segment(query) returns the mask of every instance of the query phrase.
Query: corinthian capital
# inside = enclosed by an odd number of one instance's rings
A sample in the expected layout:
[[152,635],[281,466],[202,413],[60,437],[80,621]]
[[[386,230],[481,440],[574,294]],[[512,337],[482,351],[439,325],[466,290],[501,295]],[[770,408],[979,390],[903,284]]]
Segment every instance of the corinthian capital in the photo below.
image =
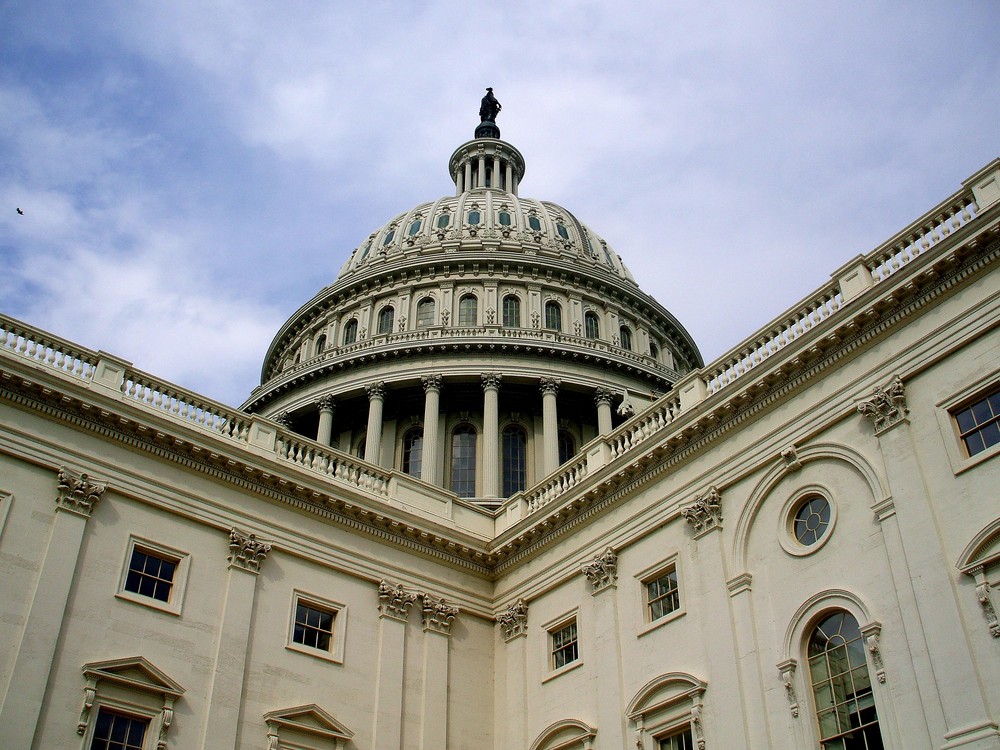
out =
[[526,635],[527,629],[528,606],[525,599],[521,598],[509,605],[506,610],[497,615],[496,620],[501,627],[503,631],[505,641],[509,641],[519,636]]
[[439,374],[431,374],[433,375],[422,376],[421,381],[425,392],[433,390],[439,391],[441,390],[443,377]]
[[558,393],[559,388],[562,382],[556,378],[544,377],[539,380],[539,387],[542,394],[546,394],[550,393],[554,395]]
[[335,409],[336,403],[334,397],[328,394],[329,395],[324,396],[317,400],[316,405],[320,412],[329,411],[327,412],[333,413]]
[[617,580],[617,555],[609,546],[604,552],[596,556],[592,562],[583,566],[582,571],[587,577],[593,588],[595,594],[615,584]]
[[423,629],[440,633],[449,636],[452,622],[459,612],[458,608],[449,604],[442,598],[438,598],[426,593],[421,593],[417,595],[421,602]]
[[499,390],[502,377],[500,373],[481,373],[481,382],[484,390],[489,389]]
[[416,594],[406,591],[400,583],[395,586],[390,585],[384,579],[379,582],[378,590],[380,615],[403,621],[406,620],[410,609],[417,598]]
[[613,404],[614,395],[612,391],[605,387],[597,387],[594,391],[594,400],[597,405],[606,404],[610,406]]
[[244,533],[233,527],[230,532],[229,554],[228,561],[230,567],[237,567],[252,573],[259,573],[260,567],[262,563],[271,549],[271,544],[257,539],[256,535],[252,533]]
[[715,487],[711,487],[705,494],[696,496],[691,504],[682,509],[681,513],[692,527],[696,535],[717,528],[721,528],[723,518],[721,510],[721,495]]
[[58,472],[58,483],[56,503],[58,508],[73,511],[89,517],[94,507],[101,498],[107,488],[106,484],[93,481],[86,473],[74,474],[64,467],[61,467]]
[[873,389],[873,394],[868,400],[860,402],[857,407],[858,411],[873,423],[875,434],[879,435],[904,419],[908,411],[906,404],[905,389],[901,380],[898,376],[885,388],[877,387]]
[[386,392],[386,387],[384,381],[378,381],[367,385],[366,390],[369,400],[377,399],[384,399]]

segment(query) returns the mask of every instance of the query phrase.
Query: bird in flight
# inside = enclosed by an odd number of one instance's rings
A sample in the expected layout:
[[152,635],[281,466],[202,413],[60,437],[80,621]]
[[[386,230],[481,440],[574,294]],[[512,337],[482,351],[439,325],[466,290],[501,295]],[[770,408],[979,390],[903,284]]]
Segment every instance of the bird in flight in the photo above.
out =
[[24,211],[19,207],[17,207],[16,210],[19,215],[24,215]]

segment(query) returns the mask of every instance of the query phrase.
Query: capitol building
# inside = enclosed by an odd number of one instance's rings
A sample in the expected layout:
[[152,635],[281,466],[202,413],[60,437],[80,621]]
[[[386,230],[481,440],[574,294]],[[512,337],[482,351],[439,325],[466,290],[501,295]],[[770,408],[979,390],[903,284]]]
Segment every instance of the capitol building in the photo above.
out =
[[868,253],[844,258],[827,283],[709,364],[681,322],[639,286],[627,266],[628,254],[560,204],[529,197],[526,158],[500,135],[491,90],[474,133],[446,161],[455,191],[400,212],[362,238],[331,283],[302,305],[276,333],[264,358],[260,383],[240,407],[217,403],[103,351],[94,351],[0,314],[0,749],[9,750],[901,750],[1000,747],[1000,158],[975,171],[956,192]]

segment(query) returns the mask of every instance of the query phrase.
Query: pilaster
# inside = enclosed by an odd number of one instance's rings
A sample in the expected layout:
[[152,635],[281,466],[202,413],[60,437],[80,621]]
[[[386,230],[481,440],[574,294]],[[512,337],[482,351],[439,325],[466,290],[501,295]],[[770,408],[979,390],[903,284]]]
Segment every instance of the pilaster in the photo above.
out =
[[617,595],[617,554],[609,547],[591,562],[583,566],[582,570],[592,590],[592,603],[595,640],[592,658],[596,660],[597,720],[603,746],[616,748],[625,746],[625,704],[623,700],[623,684],[620,622]]
[[449,670],[449,638],[452,624],[459,611],[457,607],[427,593],[419,593],[421,606],[424,636],[423,651],[423,679],[421,699],[421,727],[420,750],[440,750],[447,747],[448,714],[447,709]]
[[399,584],[392,586],[382,579],[378,587],[379,606],[378,655],[378,669],[375,688],[375,704],[373,713],[372,746],[375,750],[398,750],[401,746],[402,728],[406,621],[410,610],[417,598],[415,594],[408,592]]
[[497,735],[497,747],[520,748],[528,747],[527,729],[526,725],[527,707],[525,698],[527,694],[527,677],[526,650],[528,615],[528,603],[523,599],[519,599],[496,616],[506,648],[506,667],[505,682],[506,704],[505,719],[499,717],[496,725]]

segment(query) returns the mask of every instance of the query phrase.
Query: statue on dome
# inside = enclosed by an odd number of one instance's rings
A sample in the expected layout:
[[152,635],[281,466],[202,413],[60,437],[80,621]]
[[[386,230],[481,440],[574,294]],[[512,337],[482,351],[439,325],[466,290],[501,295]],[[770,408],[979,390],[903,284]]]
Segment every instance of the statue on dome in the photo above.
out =
[[494,96],[492,87],[488,87],[486,95],[482,98],[480,110],[480,114],[481,122],[491,121],[495,121],[496,116],[502,108],[500,103]]

